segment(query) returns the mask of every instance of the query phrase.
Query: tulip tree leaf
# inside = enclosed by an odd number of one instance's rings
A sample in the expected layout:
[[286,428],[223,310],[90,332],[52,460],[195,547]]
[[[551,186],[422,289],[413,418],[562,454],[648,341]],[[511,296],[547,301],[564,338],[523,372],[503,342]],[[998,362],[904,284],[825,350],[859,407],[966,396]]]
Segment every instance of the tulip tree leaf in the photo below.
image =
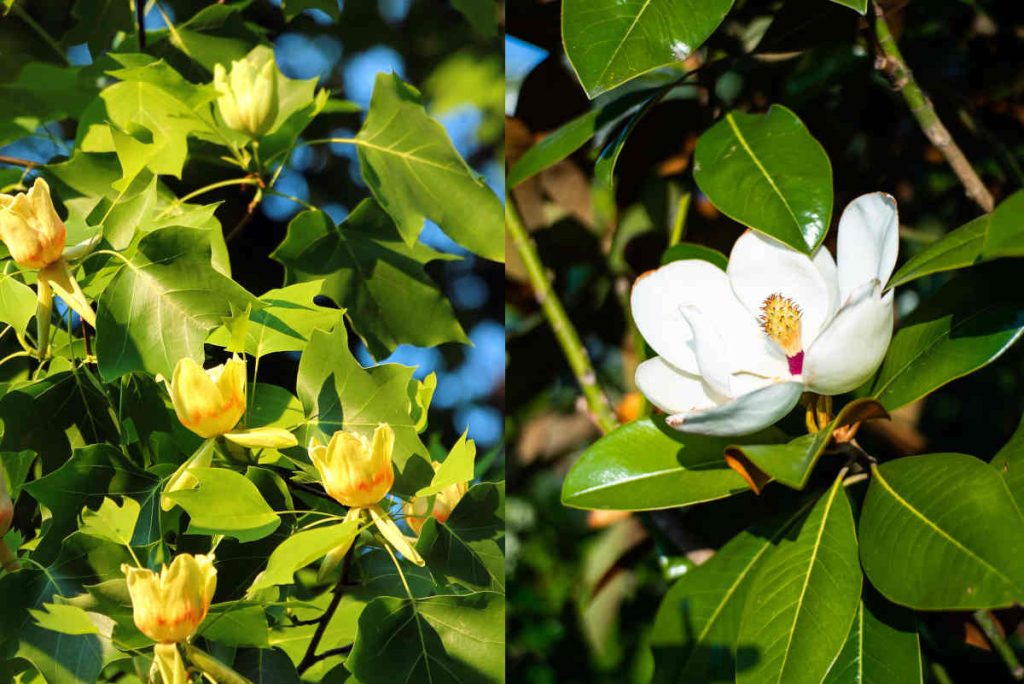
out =
[[79,529],[82,533],[111,541],[115,543],[130,546],[141,509],[140,504],[131,498],[123,497],[120,506],[113,500],[105,497],[96,512],[89,509],[84,510],[82,514],[82,523]]
[[912,684],[921,684],[923,677],[919,639],[914,614],[910,611],[887,601],[867,585],[845,645],[830,670],[823,684],[886,684],[897,682]]
[[[264,307],[250,313],[244,332],[244,351],[257,358],[274,352],[299,351],[304,349],[313,330],[318,329],[331,329],[338,316],[338,310],[316,305],[313,299],[320,293],[323,283],[318,280],[268,291],[258,298]],[[227,347],[231,340],[231,334],[226,324],[209,336],[207,342]]]
[[111,381],[130,371],[141,370],[170,377],[178,360],[188,357],[201,363],[203,359],[203,343],[208,333],[230,315],[232,303],[237,309],[260,306],[258,301],[233,281],[212,268],[209,240],[204,231],[185,228],[166,228],[150,233],[139,242],[137,254],[121,268],[100,296],[98,309],[96,351],[103,380]]
[[846,404],[829,425],[815,433],[803,435],[785,444],[730,446],[726,451],[732,455],[742,455],[761,471],[775,480],[793,489],[803,489],[816,463],[829,443],[836,429],[874,418],[888,418],[888,413],[875,399],[863,398]]
[[705,41],[719,25],[733,4],[733,0],[565,0],[562,10],[562,36],[568,58],[581,84],[591,99],[596,96],[651,70],[683,61]]
[[393,459],[398,469],[395,493],[410,494],[419,488],[403,476],[410,460],[419,461],[411,467],[416,470],[414,480],[431,470],[425,459],[426,449],[419,437],[409,394],[410,383],[414,382],[412,368],[391,363],[364,369],[349,351],[348,338],[343,321],[338,321],[331,332],[314,331],[300,361],[297,382],[298,395],[309,419],[328,439],[336,430],[347,429],[370,435],[380,423],[389,423],[396,435]]
[[737,684],[771,681],[778,682],[820,682],[843,647],[856,614],[861,594],[862,576],[857,554],[857,540],[852,510],[840,477],[821,497],[794,534],[781,539],[757,570],[744,607],[736,642],[741,647],[737,653]]
[[1024,220],[1020,219],[1024,211],[1024,191],[1018,191],[999,204],[993,212],[983,215],[952,231],[927,247],[906,262],[893,276],[888,285],[890,289],[927,275],[957,269],[1003,257],[1018,257],[1024,255]]
[[423,525],[416,547],[432,572],[472,588],[505,591],[504,533],[504,485],[481,483],[470,488],[454,509],[447,521],[441,522],[431,517]]
[[983,269],[976,268],[959,274],[910,316],[894,336],[870,394],[891,411],[926,395],[944,385],[991,363],[1019,339],[1024,330],[1024,301],[1020,297],[1012,264],[994,264]]
[[197,631],[203,637],[224,646],[238,646],[269,647],[269,630],[265,608],[260,604],[240,601],[212,606],[209,613]]
[[475,441],[467,439],[468,428],[452,448],[446,458],[434,474],[429,486],[422,488],[416,492],[416,496],[422,497],[435,495],[450,485],[469,482],[474,476],[474,464],[476,453]]
[[351,520],[338,524],[317,527],[297,532],[286,539],[275,548],[268,561],[266,568],[252,585],[250,592],[276,585],[284,585],[293,583],[293,573],[323,557],[334,548],[354,538],[358,531],[359,525],[357,521]]
[[651,646],[655,667],[653,682],[659,684],[693,681],[735,681],[736,652],[749,647],[736,643],[742,611],[758,565],[793,524],[806,515],[813,499],[789,514],[768,519],[733,538],[703,564],[689,571],[672,585],[660,604],[652,631]]
[[695,151],[694,179],[713,204],[729,217],[805,253],[812,253],[826,236],[832,213],[833,193],[831,164],[825,151],[793,112],[781,105],[774,105],[764,114],[727,113],[725,117],[701,135]]
[[1024,557],[1018,551],[1024,547],[1024,517],[1005,481],[994,468],[973,457],[961,454],[933,454],[897,459],[872,468],[872,475],[860,519],[861,559],[870,582],[890,601],[920,610],[961,610],[1007,606],[1024,601]]
[[[723,457],[724,449],[734,442],[734,438],[718,438],[679,433],[649,418],[621,426],[591,445],[576,462],[566,477],[562,493],[562,503],[571,507],[628,510],[648,510],[688,505],[727,497],[750,489],[744,479],[727,465]],[[773,431],[752,435],[743,439],[756,443],[779,439],[779,434]]]
[[402,240],[389,216],[372,200],[364,200],[338,227],[321,211],[305,211],[290,222],[286,238],[271,256],[285,266],[288,282],[323,281],[321,292],[347,311],[358,334],[364,339],[371,354],[378,359],[386,356],[400,344],[431,346],[450,341],[465,343],[469,342],[449,302],[423,268],[429,261],[451,258],[420,243],[409,245]]
[[377,77],[370,107],[363,125],[356,138],[362,175],[377,200],[394,220],[403,239],[410,246],[416,241],[426,217],[440,226],[449,237],[476,254],[495,261],[504,261],[504,234],[503,211],[499,199],[461,158],[441,125],[426,114],[418,91],[392,74],[380,73]]
[[191,534],[221,534],[233,537],[242,542],[258,540],[272,533],[280,525],[280,520],[264,499],[254,483],[237,472],[224,468],[192,468],[190,472],[197,478],[197,488],[163,493],[165,497],[180,505],[192,517],[187,531]]
[[502,681],[505,671],[504,620],[504,596],[493,592],[480,592],[459,596],[435,596],[418,599],[381,596],[370,602],[360,615],[358,635],[345,666],[358,680],[366,684],[392,684],[396,682],[459,682],[463,684],[481,684]]
[[35,313],[36,305],[36,294],[30,287],[17,280],[12,274],[0,275],[0,322],[6,323],[13,327],[16,333],[23,334],[26,330]]

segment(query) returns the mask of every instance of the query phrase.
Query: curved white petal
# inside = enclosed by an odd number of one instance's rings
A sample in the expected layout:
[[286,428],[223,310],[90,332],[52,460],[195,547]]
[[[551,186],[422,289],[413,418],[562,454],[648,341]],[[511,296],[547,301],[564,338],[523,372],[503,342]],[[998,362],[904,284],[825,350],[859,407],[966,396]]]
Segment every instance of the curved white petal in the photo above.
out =
[[655,357],[639,364],[635,374],[635,380],[637,387],[653,405],[669,414],[705,409],[717,405],[718,401],[714,398],[698,376],[676,369],[660,357]]
[[839,221],[837,243],[837,260],[840,300],[845,302],[856,289],[871,280],[876,279],[884,286],[894,270],[898,252],[898,215],[895,198],[885,193],[877,192],[860,196],[848,204]]
[[770,294],[779,294],[793,300],[802,310],[801,326],[804,349],[815,338],[826,321],[831,318],[835,310],[832,299],[832,292],[822,272],[808,256],[750,229],[738,239],[731,252],[728,268],[728,276],[733,290],[740,301],[755,317],[760,315],[762,304]]
[[711,318],[695,306],[683,306],[680,311],[690,326],[694,336],[693,344],[701,377],[716,393],[726,396],[731,396],[730,378],[733,365],[739,359],[730,359],[729,350],[720,330],[716,328]]
[[834,395],[853,390],[867,381],[880,365],[888,348],[893,332],[893,295],[891,291],[880,297],[881,282],[875,279],[859,287],[806,353],[803,368],[803,379],[809,390],[827,395]]
[[775,423],[789,413],[797,403],[803,391],[803,384],[799,382],[783,382],[771,384],[708,409],[670,415],[666,420],[666,424],[682,432],[719,436],[741,436],[754,433]]
[[[814,254],[812,260],[815,266],[821,274],[828,289],[829,295],[830,309],[834,312],[838,310],[840,302],[838,283],[838,276],[836,263],[828,249],[823,244]],[[805,343],[805,346],[809,346],[810,340]]]

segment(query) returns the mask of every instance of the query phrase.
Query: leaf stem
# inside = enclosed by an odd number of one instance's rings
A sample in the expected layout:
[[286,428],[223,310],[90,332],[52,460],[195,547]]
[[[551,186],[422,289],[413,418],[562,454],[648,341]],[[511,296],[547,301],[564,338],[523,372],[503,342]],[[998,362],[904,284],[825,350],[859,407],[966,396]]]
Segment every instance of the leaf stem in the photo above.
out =
[[296,667],[297,672],[301,674],[307,670],[314,664],[328,656],[323,654],[317,656],[316,651],[332,618],[341,602],[343,595],[343,589],[349,569],[352,553],[347,553],[344,558],[340,577],[333,590],[331,601],[319,619],[317,627],[302,659]]
[[537,301],[540,305],[559,343],[580,386],[589,409],[600,429],[605,433],[611,430],[618,424],[607,398],[599,384],[593,367],[576,329],[570,320],[561,302],[551,286],[534,244],[520,218],[510,195],[506,195],[505,210],[506,228],[525,267]]
[[220,188],[238,185],[260,185],[264,182],[260,178],[251,176],[224,180],[209,184],[189,193],[182,197],[177,199],[161,212],[158,218],[162,218],[168,214],[174,209],[194,198],[206,193]]
[[873,5],[875,14],[874,33],[882,53],[876,66],[888,75],[895,89],[899,91],[929,141],[938,149],[964,186],[968,196],[986,212],[991,212],[994,207],[994,199],[937,114],[931,101],[916,82],[899,49],[879,4],[875,1]]
[[42,166],[43,165],[28,159],[6,155],[0,155],[0,163],[16,166],[23,167],[30,170],[38,166]]
[[972,614],[975,620],[982,629],[995,650],[1004,662],[1014,680],[1019,681],[1024,681],[1024,667],[1000,631],[992,615],[987,610],[977,610]]

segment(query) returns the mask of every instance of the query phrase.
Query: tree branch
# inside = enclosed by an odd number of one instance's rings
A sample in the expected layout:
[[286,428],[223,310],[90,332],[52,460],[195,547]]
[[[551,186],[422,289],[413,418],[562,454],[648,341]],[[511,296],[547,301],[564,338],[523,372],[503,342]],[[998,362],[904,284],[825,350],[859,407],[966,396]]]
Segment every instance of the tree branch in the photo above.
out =
[[876,64],[890,79],[895,89],[899,91],[928,139],[940,152],[954,171],[970,197],[987,213],[994,209],[994,199],[937,114],[930,100],[916,82],[893,37],[882,9],[877,2],[873,2],[875,16],[874,31],[881,54]]
[[36,162],[27,159],[5,155],[0,155],[0,163],[5,164],[23,167],[30,170],[40,165]]
[[523,262],[534,291],[534,295],[559,343],[580,386],[589,409],[599,428],[605,433],[611,430],[618,424],[608,400],[598,382],[593,366],[577,332],[549,281],[534,244],[527,232],[514,205],[511,195],[506,195],[505,209],[506,227]]
[[1024,668],[1014,652],[999,629],[991,614],[985,610],[978,610],[973,613],[974,619],[982,629],[994,649],[1005,663],[1013,679],[1017,681],[1024,681]]
[[330,651],[338,651],[333,649],[317,656],[316,651],[326,631],[327,627],[334,615],[343,597],[343,588],[350,565],[351,555],[351,550],[344,558],[340,577],[333,590],[331,601],[319,619],[319,623],[303,657],[295,669],[300,675],[317,662],[330,656],[335,654]]
[[134,4],[135,4],[137,28],[138,28],[137,33],[140,51],[145,51],[146,49],[145,11],[145,0],[135,0]]

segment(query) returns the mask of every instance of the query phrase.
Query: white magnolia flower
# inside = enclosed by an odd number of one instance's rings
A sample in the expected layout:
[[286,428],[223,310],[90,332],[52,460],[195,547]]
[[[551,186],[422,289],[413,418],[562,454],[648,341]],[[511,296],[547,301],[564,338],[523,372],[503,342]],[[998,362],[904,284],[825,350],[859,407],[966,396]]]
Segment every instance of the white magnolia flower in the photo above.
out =
[[758,232],[748,231],[734,244],[726,273],[702,259],[672,262],[637,279],[631,295],[632,314],[641,334],[659,356],[641,363],[636,371],[636,385],[653,404],[668,413],[667,424],[680,431],[712,435],[741,435],[753,433],[781,419],[796,405],[803,391],[834,395],[854,389],[867,381],[879,366],[891,340],[893,324],[893,292],[880,293],[895,267],[898,247],[898,223],[895,199],[881,192],[861,196],[848,205],[838,224],[838,265],[824,246],[810,257]]

